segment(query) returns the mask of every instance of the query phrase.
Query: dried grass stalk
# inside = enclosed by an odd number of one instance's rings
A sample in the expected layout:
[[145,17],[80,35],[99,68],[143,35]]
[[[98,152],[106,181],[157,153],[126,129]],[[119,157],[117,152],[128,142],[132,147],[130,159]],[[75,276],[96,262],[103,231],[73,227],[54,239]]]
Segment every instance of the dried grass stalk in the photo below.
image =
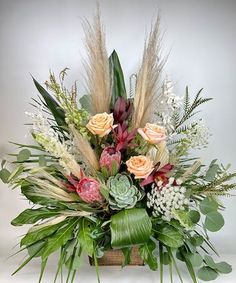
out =
[[185,181],[193,175],[199,168],[199,166],[200,168],[202,164],[200,160],[196,160],[198,161],[195,161],[193,165],[186,170],[181,179],[184,181]]
[[150,32],[149,36],[145,44],[142,62],[137,78],[136,91],[134,98],[134,110],[133,119],[132,123],[134,128],[143,127],[146,123],[151,121],[153,116],[154,112],[155,99],[158,95],[162,81],[161,77],[161,73],[166,60],[165,57],[163,61],[160,57],[161,53],[161,44],[160,21],[160,17],[158,16],[156,21]]
[[88,60],[86,64],[87,78],[87,84],[88,92],[91,96],[91,100],[92,104],[91,106],[93,114],[106,112],[109,113],[110,97],[110,87],[109,64],[109,60],[106,49],[105,44],[105,34],[103,30],[101,25],[100,14],[99,8],[98,7],[96,16],[94,17],[94,21],[92,26],[88,21],[84,22],[85,42],[86,47],[88,55]]
[[99,164],[98,159],[95,152],[88,141],[71,125],[70,124],[70,129],[74,137],[74,140],[75,144],[77,147],[84,162],[92,172],[95,171],[99,170]]

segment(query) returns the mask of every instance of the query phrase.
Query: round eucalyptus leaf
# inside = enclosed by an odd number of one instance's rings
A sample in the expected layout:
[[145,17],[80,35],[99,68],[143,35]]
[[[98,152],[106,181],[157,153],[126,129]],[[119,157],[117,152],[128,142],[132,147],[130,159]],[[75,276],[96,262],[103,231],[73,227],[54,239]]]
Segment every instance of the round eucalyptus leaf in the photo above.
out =
[[29,159],[31,155],[31,152],[27,149],[22,149],[17,156],[17,161],[21,162],[25,161]]
[[3,183],[8,183],[9,175],[10,177],[10,172],[5,168],[4,168],[0,170],[0,179],[1,179]]
[[191,237],[190,242],[191,240],[191,243],[195,246],[201,246],[203,244],[204,240],[204,238],[200,235],[193,235],[195,236]]
[[200,211],[204,214],[208,214],[210,212],[217,211],[218,207],[218,203],[214,200],[210,198],[206,197],[205,199],[201,201],[200,206]]
[[210,231],[213,232],[219,231],[224,225],[224,219],[222,215],[218,212],[216,211],[212,211],[214,212],[211,212],[206,215],[205,224],[205,228]]
[[201,255],[197,253],[193,254],[190,254],[188,257],[190,261],[194,267],[200,267],[202,265],[203,261],[203,259]]
[[191,210],[191,212],[190,210],[188,214],[189,216],[189,217],[193,223],[198,223],[200,219],[200,213],[199,212],[195,210]]
[[221,262],[216,264],[217,270],[218,272],[226,274],[232,272],[232,266],[229,264],[225,262]]
[[207,266],[205,266],[199,269],[197,274],[199,279],[203,280],[204,281],[209,281],[214,280],[216,279],[218,275],[216,271]]
[[217,266],[212,257],[208,255],[205,255],[204,260],[207,266],[213,269],[217,269]]

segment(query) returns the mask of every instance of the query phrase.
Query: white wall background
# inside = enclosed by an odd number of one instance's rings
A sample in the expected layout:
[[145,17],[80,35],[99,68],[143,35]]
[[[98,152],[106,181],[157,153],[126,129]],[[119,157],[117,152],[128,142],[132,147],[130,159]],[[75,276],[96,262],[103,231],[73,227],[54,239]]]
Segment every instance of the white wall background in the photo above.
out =
[[[224,163],[232,162],[232,169],[236,170],[236,110],[236,78],[236,0],[136,0],[130,1],[102,0],[101,7],[103,22],[106,28],[108,51],[117,50],[127,78],[136,71],[141,59],[145,34],[160,9],[163,30],[166,31],[165,40],[166,51],[172,49],[165,71],[177,82],[176,93],[182,94],[187,84],[194,95],[203,86],[205,96],[213,97],[214,101],[203,107],[203,116],[207,121],[213,135],[208,149],[202,153],[203,160],[208,161],[216,157]],[[27,120],[23,112],[30,109],[29,100],[37,94],[30,77],[31,72],[41,83],[47,79],[49,69],[58,72],[65,67],[71,68],[69,82],[79,79],[79,89],[83,94],[83,67],[82,62],[84,57],[83,38],[81,22],[85,17],[91,18],[95,10],[95,0],[69,0],[65,1],[55,0],[0,0],[0,142],[0,158],[6,157],[5,153],[12,151],[12,147],[8,144],[9,140],[25,143],[26,139],[27,128],[23,125]],[[0,183],[0,254],[8,254],[26,228],[12,228],[9,223],[21,210],[28,207],[28,203],[22,199],[18,191],[11,191],[4,185]],[[236,253],[235,237],[236,229],[236,198],[224,200],[227,207],[225,214],[226,224],[223,230],[212,237],[220,252],[227,253]]]

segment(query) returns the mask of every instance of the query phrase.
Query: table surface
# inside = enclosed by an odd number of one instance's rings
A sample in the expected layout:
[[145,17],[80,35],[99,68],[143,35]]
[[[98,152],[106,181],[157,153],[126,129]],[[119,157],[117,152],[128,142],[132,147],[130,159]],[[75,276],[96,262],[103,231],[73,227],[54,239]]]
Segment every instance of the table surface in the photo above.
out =
[[[13,276],[10,275],[17,267],[24,257],[21,255],[9,258],[6,252],[0,250],[0,283],[38,283],[38,278],[40,266],[39,261],[37,260],[32,261],[17,274]],[[116,283],[120,282],[125,283],[137,282],[148,283],[159,283],[159,272],[150,271],[147,267],[134,267],[128,266],[123,270],[119,267],[100,267],[100,275],[101,283],[112,283]],[[95,268],[90,266],[86,258],[83,258],[76,280],[73,282],[82,282],[97,283],[96,273]],[[218,283],[236,283],[236,255],[224,255],[218,260],[226,261],[233,265],[233,271],[231,274],[223,275],[213,282]],[[57,264],[56,257],[53,255],[48,264],[47,270],[41,283],[53,283],[55,272]],[[179,266],[184,279],[184,283],[191,283],[190,279],[184,270],[183,266]],[[164,282],[169,283],[170,281],[168,276],[168,272],[166,272]],[[174,282],[180,282],[176,275],[174,277]]]

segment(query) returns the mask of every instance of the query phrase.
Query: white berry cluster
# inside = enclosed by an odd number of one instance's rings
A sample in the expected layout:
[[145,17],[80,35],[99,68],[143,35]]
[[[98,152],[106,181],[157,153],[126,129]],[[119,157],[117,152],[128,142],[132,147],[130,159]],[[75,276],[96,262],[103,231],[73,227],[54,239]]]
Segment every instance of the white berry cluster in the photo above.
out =
[[175,180],[174,178],[169,178],[168,184],[164,184],[160,181],[152,188],[151,192],[147,194],[147,206],[153,210],[152,213],[155,217],[161,216],[163,220],[170,221],[173,217],[175,219],[174,210],[185,210],[185,205],[189,205],[189,199],[185,197],[186,189],[185,187],[181,186],[182,181],[179,179]]

